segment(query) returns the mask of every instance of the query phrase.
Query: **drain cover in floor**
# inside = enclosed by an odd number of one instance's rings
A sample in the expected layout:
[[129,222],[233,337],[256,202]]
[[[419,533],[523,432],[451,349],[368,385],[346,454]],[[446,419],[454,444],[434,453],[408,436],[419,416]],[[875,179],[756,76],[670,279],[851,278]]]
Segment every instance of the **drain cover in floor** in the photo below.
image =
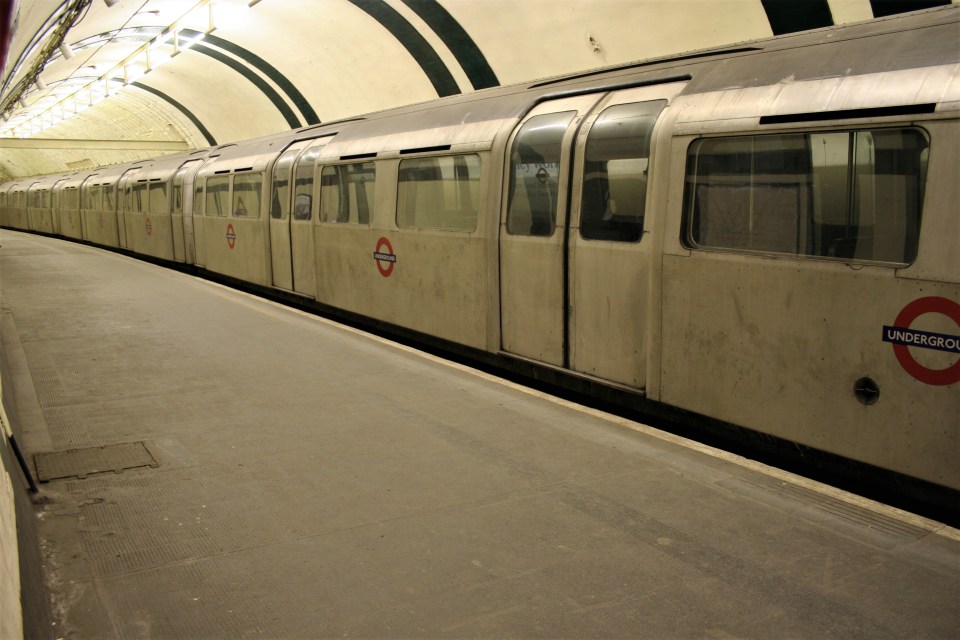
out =
[[84,478],[88,475],[113,471],[117,473],[127,469],[149,466],[155,468],[159,465],[142,442],[134,442],[111,445],[39,454],[34,456],[38,479],[42,482],[69,477]]

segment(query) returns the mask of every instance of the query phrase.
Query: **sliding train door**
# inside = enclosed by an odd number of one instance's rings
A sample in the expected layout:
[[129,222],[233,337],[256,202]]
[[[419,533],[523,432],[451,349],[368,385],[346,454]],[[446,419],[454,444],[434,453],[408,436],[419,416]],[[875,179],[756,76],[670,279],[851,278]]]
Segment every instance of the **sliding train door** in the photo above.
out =
[[573,140],[580,123],[602,96],[588,95],[551,101],[538,106],[525,117],[509,143],[507,189],[500,231],[501,347],[506,352],[553,365],[566,366],[565,311],[565,269],[567,206],[570,183]]
[[273,168],[269,211],[270,215],[269,225],[270,229],[271,253],[273,280],[273,286],[286,290],[293,290],[293,282],[290,233],[290,214],[292,198],[292,174],[294,162],[309,141],[300,141],[290,146],[277,160]]
[[316,161],[322,149],[332,138],[327,137],[311,141],[308,148],[298,158],[294,171],[294,187],[293,191],[294,201],[290,223],[291,258],[293,273],[293,288],[295,292],[312,297],[316,297],[316,263],[313,233],[314,219],[316,208],[314,201],[314,178],[316,171]]
[[313,241],[314,191],[314,177],[317,156],[332,137],[328,136],[322,138],[295,142],[276,161],[272,174],[270,210],[270,233],[273,279],[273,285],[279,288],[304,294],[312,297],[316,296],[316,273]]
[[682,82],[565,99],[540,105],[522,123],[510,141],[509,172],[500,239],[502,349],[507,352],[642,390],[646,382],[648,315],[658,313],[650,308],[652,259],[657,251],[648,237],[652,226],[647,220],[646,210],[652,141],[659,114],[683,86]]

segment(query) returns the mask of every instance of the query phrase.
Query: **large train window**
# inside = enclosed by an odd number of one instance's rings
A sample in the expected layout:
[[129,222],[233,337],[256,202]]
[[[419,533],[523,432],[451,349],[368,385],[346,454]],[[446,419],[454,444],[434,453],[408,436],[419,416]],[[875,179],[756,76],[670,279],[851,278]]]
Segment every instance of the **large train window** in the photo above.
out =
[[169,201],[168,196],[167,183],[163,181],[153,181],[149,183],[149,212],[152,214],[165,214],[169,213]]
[[555,230],[562,144],[563,137],[576,112],[567,111],[532,117],[524,123],[516,135],[511,152],[510,174],[506,228],[510,235],[551,236]]
[[205,216],[218,217],[224,217],[227,215],[230,180],[229,176],[225,175],[208,178],[205,185],[204,212]]
[[100,209],[101,205],[101,186],[97,184],[84,185],[83,191],[85,192],[83,209],[87,211],[96,211]]
[[113,184],[105,184],[103,187],[103,210],[109,212],[115,210],[115,204],[114,200],[115,188]]
[[149,212],[149,185],[145,180],[132,185],[131,202],[131,211],[141,213],[145,213]]
[[612,106],[604,110],[591,127],[587,137],[581,202],[580,225],[581,236],[587,239],[629,242],[639,241],[643,233],[651,134],[657,117],[667,103],[663,100]]
[[688,151],[685,203],[685,244],[691,247],[731,249],[905,265],[916,259],[929,143],[920,129],[905,128],[702,139],[693,143]]
[[66,211],[77,211],[79,208],[79,193],[77,187],[68,187],[63,190],[61,197],[61,208]]
[[233,194],[232,198],[233,202],[232,210],[234,217],[259,218],[263,177],[261,173],[253,173],[251,174],[238,174],[234,175]]
[[308,149],[298,160],[295,172],[294,201],[293,212],[294,220],[307,221],[312,220],[313,208],[313,192],[314,172],[316,160],[322,150],[321,145]]
[[397,225],[402,228],[432,229],[455,231],[472,231],[476,229],[477,213],[479,206],[480,157],[475,155],[416,158],[400,161],[397,212]]
[[374,199],[375,175],[375,164],[370,162],[322,167],[321,176],[320,201],[320,221],[330,223],[346,223],[366,225],[370,224]]
[[270,218],[278,220],[287,220],[289,213],[290,189],[290,181],[293,163],[300,152],[300,147],[286,151],[277,161],[274,168],[271,187]]

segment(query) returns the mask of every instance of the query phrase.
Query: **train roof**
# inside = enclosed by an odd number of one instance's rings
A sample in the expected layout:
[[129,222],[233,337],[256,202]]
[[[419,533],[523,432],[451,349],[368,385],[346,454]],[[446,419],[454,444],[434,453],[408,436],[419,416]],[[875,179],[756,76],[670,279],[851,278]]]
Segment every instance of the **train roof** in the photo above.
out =
[[[336,122],[321,125],[340,132],[329,150],[346,153],[358,150],[349,144],[352,139],[366,139],[366,151],[400,150],[405,143],[401,132],[432,129],[443,144],[458,145],[492,140],[493,123],[522,116],[539,102],[564,96],[680,81],[686,82],[682,96],[765,87],[785,87],[791,85],[810,90],[804,83],[832,79],[825,85],[818,85],[815,91],[834,91],[834,104],[845,104],[843,96],[855,101],[857,91],[867,88],[876,92],[879,74],[889,74],[891,102],[948,101],[957,90],[960,59],[960,6],[954,5],[916,13],[748,42],[568,76],[479,91],[369,114],[346,122],[339,129]],[[824,108],[824,100],[814,101],[811,108]],[[865,82],[849,80],[858,77],[871,77]]]

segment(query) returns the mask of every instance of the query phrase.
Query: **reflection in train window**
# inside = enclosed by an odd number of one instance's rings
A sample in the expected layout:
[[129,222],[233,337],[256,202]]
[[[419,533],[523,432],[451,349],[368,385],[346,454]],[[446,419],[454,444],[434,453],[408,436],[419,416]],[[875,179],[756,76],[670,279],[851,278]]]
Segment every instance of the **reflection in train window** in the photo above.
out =
[[320,207],[320,218],[322,222],[359,224],[365,225],[370,224],[372,207],[374,202],[375,166],[373,162],[323,167],[321,174]]
[[397,225],[402,228],[434,229],[456,231],[472,231],[476,228],[479,194],[480,159],[478,155],[415,158],[400,161],[397,212]]
[[45,189],[37,188],[29,190],[28,195],[29,207],[36,208],[50,208],[50,199],[49,190]]
[[79,208],[79,193],[77,187],[69,187],[64,189],[61,195],[61,201],[60,206],[63,211],[77,211]]
[[312,219],[314,171],[316,160],[322,150],[322,146],[315,146],[305,151],[298,161],[295,172],[293,219],[300,221],[308,221]]
[[285,152],[276,163],[274,168],[271,187],[270,218],[277,220],[286,220],[289,214],[290,186],[290,180],[293,163],[300,149],[292,149]]
[[148,183],[145,181],[132,185],[131,202],[131,211],[146,213],[149,211],[148,204]]
[[167,195],[167,183],[163,181],[154,181],[149,183],[149,212],[152,214],[165,214],[169,213],[169,203]]
[[574,110],[532,117],[523,124],[514,141],[511,153],[507,219],[507,232],[512,235],[551,236],[556,226],[557,202],[559,183],[562,139],[575,114]]
[[658,115],[667,103],[662,100],[612,106],[603,111],[589,130],[585,151],[585,159],[581,201],[580,230],[582,238],[636,243],[641,237],[643,232],[648,174],[651,134]]
[[83,208],[88,211],[98,211],[101,207],[101,186],[98,184],[84,186],[85,196]]
[[695,142],[688,151],[685,205],[687,220],[685,240],[688,246],[778,253],[909,265],[916,257],[929,142],[919,129],[908,128],[706,139]]
[[233,202],[232,209],[234,217],[259,218],[262,182],[262,173],[238,174],[234,176],[233,193],[232,198]]
[[230,181],[229,176],[217,176],[206,179],[206,187],[204,213],[207,216],[214,216],[223,217],[227,215],[229,185]]
[[114,195],[115,191],[114,185],[110,184],[103,185],[103,210],[108,211],[114,211],[115,207]]

